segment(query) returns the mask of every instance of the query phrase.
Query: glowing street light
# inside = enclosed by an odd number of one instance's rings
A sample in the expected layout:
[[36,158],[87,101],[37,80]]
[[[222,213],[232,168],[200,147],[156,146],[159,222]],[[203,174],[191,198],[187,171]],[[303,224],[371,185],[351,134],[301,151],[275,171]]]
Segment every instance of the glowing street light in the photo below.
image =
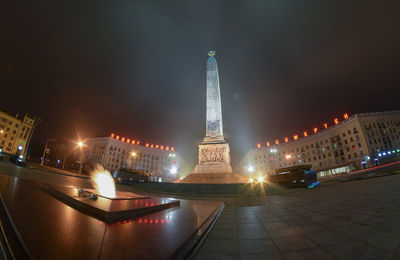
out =
[[250,173],[254,172],[254,167],[250,165],[249,167],[248,165],[247,171]]
[[80,161],[79,174],[81,174],[83,161],[83,150],[82,148],[84,147],[84,143],[85,142],[79,141],[78,140],[77,145],[80,149]]
[[285,157],[285,159],[291,159],[291,155],[289,154],[288,153]]
[[249,179],[249,183],[253,183],[254,181],[254,180],[251,176]]
[[172,167],[170,170],[171,175],[172,174],[176,174],[177,172],[177,168],[176,167]]
[[131,155],[131,156],[135,157],[137,155],[136,152],[132,152]]
[[257,178],[259,183],[265,182],[264,181],[264,177],[262,176],[260,176]]

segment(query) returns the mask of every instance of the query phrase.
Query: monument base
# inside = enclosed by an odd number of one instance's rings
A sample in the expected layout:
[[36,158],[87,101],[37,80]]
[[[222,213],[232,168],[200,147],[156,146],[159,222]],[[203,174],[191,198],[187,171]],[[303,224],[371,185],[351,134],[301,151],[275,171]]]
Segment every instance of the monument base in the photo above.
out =
[[230,172],[226,173],[192,173],[186,176],[184,179],[176,181],[178,183],[188,183],[209,184],[226,184],[243,183],[247,183],[247,179],[244,177],[238,174]]

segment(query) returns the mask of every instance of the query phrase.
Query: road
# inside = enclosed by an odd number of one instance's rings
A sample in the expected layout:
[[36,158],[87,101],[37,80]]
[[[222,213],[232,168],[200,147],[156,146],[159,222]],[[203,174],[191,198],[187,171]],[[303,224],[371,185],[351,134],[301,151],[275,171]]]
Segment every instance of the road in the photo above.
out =
[[0,174],[8,175],[31,180],[35,180],[48,183],[67,186],[72,185],[82,187],[91,187],[90,183],[88,179],[79,178],[70,176],[53,173],[49,171],[38,169],[33,169],[24,167],[16,166],[13,164],[6,162],[0,162]]

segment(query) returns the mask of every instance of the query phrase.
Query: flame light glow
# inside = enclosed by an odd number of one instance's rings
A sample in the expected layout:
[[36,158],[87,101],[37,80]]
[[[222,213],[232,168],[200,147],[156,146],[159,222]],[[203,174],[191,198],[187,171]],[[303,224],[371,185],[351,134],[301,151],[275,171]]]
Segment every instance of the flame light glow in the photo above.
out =
[[115,198],[116,196],[116,191],[115,184],[114,180],[109,171],[105,170],[101,165],[97,165],[94,170],[90,173],[91,177],[91,181],[98,194],[99,195],[110,198]]

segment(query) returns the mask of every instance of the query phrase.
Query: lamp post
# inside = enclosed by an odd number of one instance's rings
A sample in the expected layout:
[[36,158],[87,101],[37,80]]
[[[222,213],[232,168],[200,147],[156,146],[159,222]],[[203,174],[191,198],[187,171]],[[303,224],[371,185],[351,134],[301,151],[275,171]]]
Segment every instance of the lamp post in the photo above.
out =
[[131,152],[131,170],[133,170],[133,163],[134,159],[137,155],[137,153],[135,152]]
[[276,148],[272,148],[271,147],[270,152],[272,154],[273,162],[274,160],[273,165],[273,169],[276,175],[276,156],[275,156],[278,150]]
[[287,154],[286,153],[285,158],[288,162],[290,168],[291,164],[290,166],[291,163],[291,159],[293,158],[292,154]]
[[54,141],[56,141],[56,139],[48,139],[46,142],[45,148],[43,153],[41,162],[41,166],[43,166],[46,153],[48,152],[48,148],[47,147],[49,142]]
[[83,161],[83,149],[82,149],[84,145],[85,144],[81,141],[78,141],[77,146],[79,147],[80,151],[80,161],[79,174],[81,174],[82,167]]

